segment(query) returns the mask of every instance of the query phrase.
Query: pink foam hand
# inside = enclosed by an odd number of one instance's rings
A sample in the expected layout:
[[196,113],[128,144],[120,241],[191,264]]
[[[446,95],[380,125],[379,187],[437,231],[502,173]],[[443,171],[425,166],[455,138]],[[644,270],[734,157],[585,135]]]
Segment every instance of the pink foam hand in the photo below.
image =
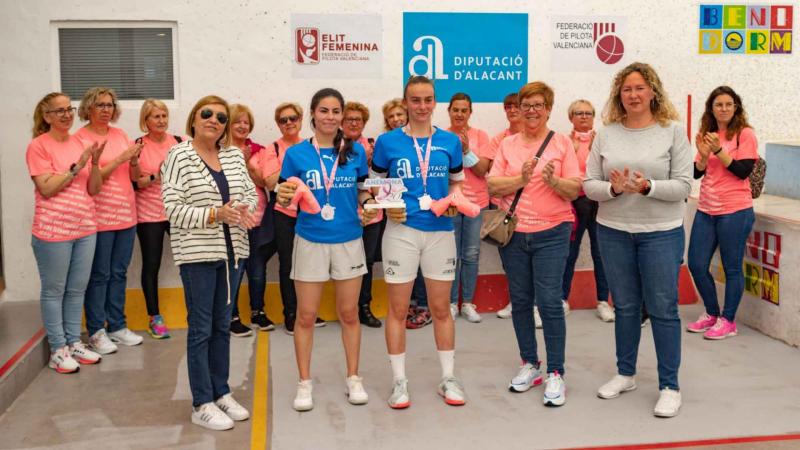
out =
[[453,199],[451,194],[447,196],[442,198],[438,200],[433,201],[430,208],[433,213],[438,217],[442,216],[447,210],[451,206]]
[[296,206],[304,212],[311,214],[317,214],[322,210],[316,198],[306,184],[300,179],[296,177],[290,177],[286,182],[294,184],[296,187],[295,196],[291,199],[291,204]]
[[452,205],[457,207],[458,211],[467,216],[472,218],[476,217],[480,214],[481,210],[480,206],[470,201],[464,196],[459,192],[455,192],[448,197],[452,197]]

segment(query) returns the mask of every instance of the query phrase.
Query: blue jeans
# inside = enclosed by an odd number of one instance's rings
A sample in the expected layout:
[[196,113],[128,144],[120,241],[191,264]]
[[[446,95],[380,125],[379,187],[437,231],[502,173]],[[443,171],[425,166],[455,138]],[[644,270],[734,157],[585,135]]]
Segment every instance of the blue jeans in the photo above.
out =
[[240,259],[238,268],[234,268],[233,258],[229,258],[230,262],[222,260],[211,262],[188,263],[180,265],[180,274],[184,289],[188,323],[187,346],[187,366],[194,407],[213,401],[230,392],[228,381],[230,362],[230,324],[233,298],[228,302],[229,285],[232,289],[240,280],[244,267],[244,261]]
[[136,226],[127,229],[111,231],[98,232],[91,273],[86,293],[85,303],[86,325],[89,336],[106,327],[108,332],[114,332],[126,327],[126,322],[124,310],[126,294],[127,276],[127,271],[131,260],[135,238]]
[[571,231],[571,222],[564,222],[552,228],[540,232],[528,233],[515,232],[510,242],[504,247],[500,248],[500,254],[508,283],[514,329],[522,360],[537,365],[538,359],[534,320],[532,311],[535,297],[542,320],[547,358],[547,373],[555,372],[564,373],[566,331],[563,307],[561,301],[561,283],[569,248],[569,238]]
[[40,297],[42,320],[46,331],[51,352],[80,340],[82,313],[84,298],[91,271],[96,242],[96,233],[82,238],[61,242],[47,242],[32,236],[32,247],[37,263],[41,285]]
[[597,301],[608,301],[608,285],[605,276],[598,243],[596,218],[598,207],[598,202],[590,200],[584,195],[572,202],[576,215],[577,221],[574,240],[570,244],[570,250],[565,269],[562,288],[562,296],[565,300],[569,298],[576,262],[579,255],[582,239],[585,231],[589,232],[591,256],[593,263],[593,269],[596,286]]
[[703,301],[708,315],[718,317],[720,312],[715,282],[709,270],[709,264],[718,245],[725,275],[725,295],[722,316],[733,323],[744,289],[743,260],[746,242],[755,221],[753,209],[748,208],[730,214],[712,215],[697,211],[691,233],[688,254],[688,262],[690,271]]
[[682,226],[666,231],[632,233],[614,229],[598,224],[598,235],[605,272],[614,302],[616,315],[615,328],[617,366],[619,375],[635,376],[638,351],[641,334],[642,305],[645,305],[650,317],[658,364],[659,389],[669,388],[678,391],[678,373],[681,357],[681,326],[678,310],[678,278],[684,247],[684,230]]
[[452,219],[455,230],[455,237],[457,253],[457,264],[454,281],[452,285],[450,297],[451,304],[457,304],[459,300],[459,285],[461,288],[461,292],[464,303],[472,303],[478,276],[478,267],[481,241],[480,236],[480,231],[482,220],[480,215],[474,218],[468,217],[460,213]]

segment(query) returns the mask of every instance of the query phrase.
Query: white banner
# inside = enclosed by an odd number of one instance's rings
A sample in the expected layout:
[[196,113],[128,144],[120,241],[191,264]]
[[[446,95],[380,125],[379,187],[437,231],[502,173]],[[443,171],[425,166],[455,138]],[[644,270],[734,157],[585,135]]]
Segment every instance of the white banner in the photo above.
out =
[[380,15],[330,14],[291,14],[291,26],[293,51],[292,76],[296,78],[382,78],[382,19]]
[[615,71],[627,64],[625,55],[630,52],[625,47],[625,40],[627,33],[627,18],[618,16],[553,16],[551,20],[551,71]]

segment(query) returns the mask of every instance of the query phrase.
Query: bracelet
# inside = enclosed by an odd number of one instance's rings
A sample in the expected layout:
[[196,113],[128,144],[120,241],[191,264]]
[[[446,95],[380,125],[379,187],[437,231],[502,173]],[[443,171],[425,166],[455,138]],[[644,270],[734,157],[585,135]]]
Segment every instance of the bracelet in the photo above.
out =
[[713,154],[716,155],[722,151],[723,150],[721,146],[720,148],[718,148],[715,152],[714,150]]
[[646,180],[645,186],[640,190],[640,194],[647,196],[650,192],[652,188],[652,184],[650,180]]
[[68,171],[68,175],[71,177],[75,177],[79,171],[80,170],[76,170],[77,166],[77,163],[72,163]]
[[209,224],[211,225],[215,225],[216,223],[216,208],[212,207],[210,210],[209,219]]
[[361,203],[362,208],[364,208],[366,204],[369,200],[375,200],[375,197],[373,196],[369,196],[371,197],[368,197],[363,201]]

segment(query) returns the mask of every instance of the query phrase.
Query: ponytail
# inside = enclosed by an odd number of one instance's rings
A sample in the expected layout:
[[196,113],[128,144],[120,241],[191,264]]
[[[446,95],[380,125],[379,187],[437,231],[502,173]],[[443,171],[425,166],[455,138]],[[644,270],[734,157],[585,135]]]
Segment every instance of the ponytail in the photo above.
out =
[[[333,142],[334,154],[338,155],[339,163],[341,165],[346,165],[348,156],[350,156],[354,153],[353,146],[353,141],[345,136],[341,128],[336,131],[337,132]],[[341,144],[342,146],[342,139],[344,142],[341,153],[339,150]]]

